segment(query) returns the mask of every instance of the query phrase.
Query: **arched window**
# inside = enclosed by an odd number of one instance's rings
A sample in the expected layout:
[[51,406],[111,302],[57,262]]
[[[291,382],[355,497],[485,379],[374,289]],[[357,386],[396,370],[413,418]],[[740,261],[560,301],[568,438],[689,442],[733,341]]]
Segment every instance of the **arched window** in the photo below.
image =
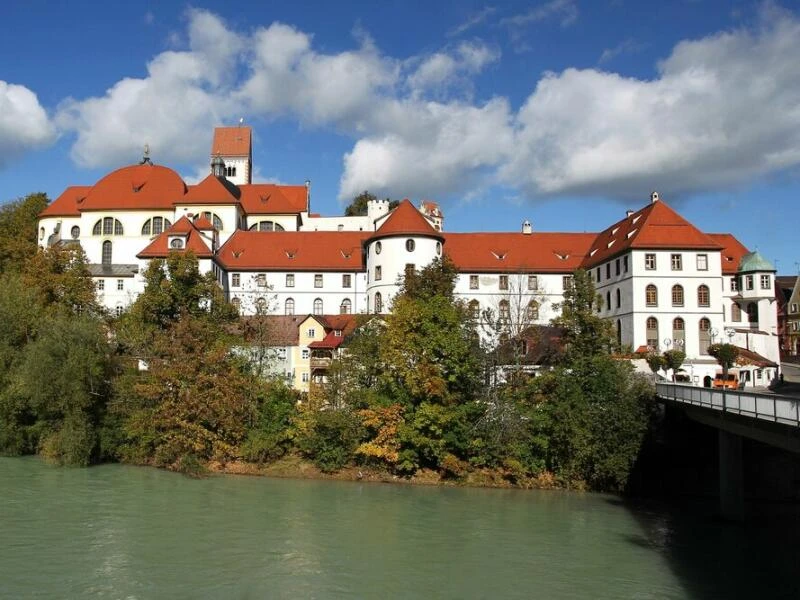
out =
[[316,298],[313,303],[313,314],[316,315],[322,315],[323,313],[323,302],[321,298]]
[[531,300],[527,306],[526,316],[529,321],[537,321],[539,318],[539,304],[535,300]]
[[382,313],[383,309],[382,300],[382,296],[380,292],[376,292],[375,297],[375,313]]
[[294,315],[295,313],[295,303],[293,299],[294,298],[287,298],[285,302],[285,315]]
[[80,236],[80,227],[76,225],[77,226],[72,226],[71,231],[71,235],[72,239],[78,239]]
[[685,346],[685,323],[682,318],[678,317],[673,320],[672,335],[673,343],[676,348]]
[[260,221],[250,226],[249,231],[261,231],[263,232],[268,231],[285,231],[284,227],[278,223],[271,221]]
[[415,241],[412,239],[408,239],[405,244],[406,250],[409,252],[413,252],[415,249]]
[[708,348],[710,344],[710,334],[711,324],[709,319],[705,318],[701,318],[699,322],[699,353],[702,355],[708,354]]
[[350,299],[345,298],[342,302],[340,306],[340,313],[343,314],[350,314],[351,312],[351,303]]
[[731,308],[731,320],[734,322],[741,322],[742,314],[741,308],[738,303],[734,302]]
[[267,307],[267,300],[263,297],[258,297],[256,301],[256,310],[257,314],[262,315],[266,313]]
[[684,291],[682,285],[677,284],[672,287],[672,306],[684,306]]
[[101,261],[103,265],[112,265],[112,242],[107,240],[107,241],[103,242],[102,249],[102,261]]
[[238,314],[239,313],[241,309],[241,302],[239,298],[238,297],[234,297],[231,299],[231,303],[235,308]]
[[699,285],[697,292],[697,299],[699,307],[710,307],[710,292],[708,286],[704,285]]
[[120,221],[111,217],[105,217],[105,218],[98,220],[93,227],[93,235],[123,235],[123,227]]
[[620,289],[616,289],[616,308],[620,308],[621,306],[621,293]]
[[648,348],[654,350],[658,349],[659,345],[658,320],[654,317],[647,317],[646,326],[646,339]]
[[471,300],[468,305],[468,309],[470,318],[475,319],[479,318],[480,305],[478,300]]
[[651,307],[656,307],[658,304],[658,300],[657,287],[653,284],[649,284],[646,288],[646,306]]
[[756,303],[749,303],[747,306],[748,323],[758,323],[759,319],[759,315],[758,306]]
[[43,227],[41,227],[39,233],[39,239],[42,240],[44,239],[45,233],[45,228]]
[[145,221],[145,222],[142,228],[142,236],[157,235],[170,228],[172,224],[168,219],[161,217],[154,217]]
[[217,214],[207,211],[202,213],[202,216],[209,220],[212,224],[214,228],[220,231],[223,229],[223,224],[221,218]]
[[508,300],[501,300],[499,303],[499,318],[501,322],[506,322],[510,320],[510,308]]

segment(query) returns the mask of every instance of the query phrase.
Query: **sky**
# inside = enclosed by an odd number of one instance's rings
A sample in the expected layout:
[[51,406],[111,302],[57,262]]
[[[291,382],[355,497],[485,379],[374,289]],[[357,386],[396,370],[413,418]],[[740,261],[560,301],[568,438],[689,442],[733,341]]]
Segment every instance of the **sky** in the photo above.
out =
[[299,184],[311,180],[311,211],[334,216],[363,189],[392,199],[435,200],[442,206],[447,231],[517,231],[526,218],[540,231],[599,231],[647,203],[652,190],[704,232],[728,232],[775,263],[781,275],[800,271],[798,197],[800,165],[800,5],[791,2],[684,0],[656,3],[627,0],[558,0],[502,3],[473,0],[362,0],[275,2],[47,2],[4,2],[0,51],[0,203],[42,190],[55,199],[68,185],[91,185],[112,170],[139,161],[146,143],[155,162],[173,168],[192,184],[207,174],[213,127],[244,122],[254,131],[254,181]]

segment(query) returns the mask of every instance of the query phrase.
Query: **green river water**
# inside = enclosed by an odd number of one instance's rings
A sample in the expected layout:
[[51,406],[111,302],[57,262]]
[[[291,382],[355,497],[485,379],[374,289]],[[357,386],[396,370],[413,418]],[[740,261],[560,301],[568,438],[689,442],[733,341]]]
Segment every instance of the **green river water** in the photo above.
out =
[[293,598],[795,598],[800,597],[797,521],[776,519],[736,526],[716,521],[711,505],[679,510],[650,505],[629,505],[612,496],[557,492],[423,487],[224,476],[197,480],[153,469],[109,465],[83,469],[61,469],[32,458],[0,458],[0,598],[228,599]]

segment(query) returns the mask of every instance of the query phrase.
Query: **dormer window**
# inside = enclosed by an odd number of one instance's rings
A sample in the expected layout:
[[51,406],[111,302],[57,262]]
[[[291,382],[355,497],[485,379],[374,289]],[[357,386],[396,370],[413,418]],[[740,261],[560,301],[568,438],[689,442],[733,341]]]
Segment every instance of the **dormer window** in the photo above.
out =
[[184,239],[179,237],[171,238],[169,243],[170,249],[178,250],[179,249],[183,249],[185,245]]

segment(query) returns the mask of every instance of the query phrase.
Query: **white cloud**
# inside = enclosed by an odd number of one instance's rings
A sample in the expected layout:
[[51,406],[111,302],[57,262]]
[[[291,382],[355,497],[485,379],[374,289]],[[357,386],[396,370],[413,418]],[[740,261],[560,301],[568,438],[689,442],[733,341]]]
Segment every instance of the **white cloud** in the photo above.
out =
[[642,47],[640,44],[629,38],[611,48],[604,49],[598,60],[598,64],[604,64],[609,62],[621,55],[639,51]]
[[531,24],[553,19],[558,20],[563,28],[571,25],[578,19],[579,13],[575,0],[552,0],[539,5],[524,13],[505,18],[500,21],[500,24],[513,27],[523,27]]
[[661,187],[675,194],[726,187],[800,164],[800,67],[795,58],[800,52],[800,23],[796,20],[772,21],[756,32],[741,30],[678,44],[659,68],[659,78],[647,82],[592,70],[571,69],[544,77],[518,114],[514,159],[501,168],[502,180],[519,184],[530,195],[595,192],[615,196],[641,195],[643,189]]
[[474,14],[463,22],[453,28],[447,32],[447,37],[453,37],[458,36],[479,25],[482,23],[498,9],[492,6],[486,6],[481,10]]
[[413,94],[417,95],[427,92],[443,95],[454,85],[470,88],[468,76],[474,75],[482,71],[488,65],[500,59],[500,51],[479,41],[460,43],[454,50],[437,52],[421,60],[415,70],[409,74],[406,81]]
[[56,136],[56,131],[46,112],[39,102],[36,94],[26,87],[0,80],[0,168],[4,167],[7,162],[16,158],[29,150],[45,146],[53,142]]

